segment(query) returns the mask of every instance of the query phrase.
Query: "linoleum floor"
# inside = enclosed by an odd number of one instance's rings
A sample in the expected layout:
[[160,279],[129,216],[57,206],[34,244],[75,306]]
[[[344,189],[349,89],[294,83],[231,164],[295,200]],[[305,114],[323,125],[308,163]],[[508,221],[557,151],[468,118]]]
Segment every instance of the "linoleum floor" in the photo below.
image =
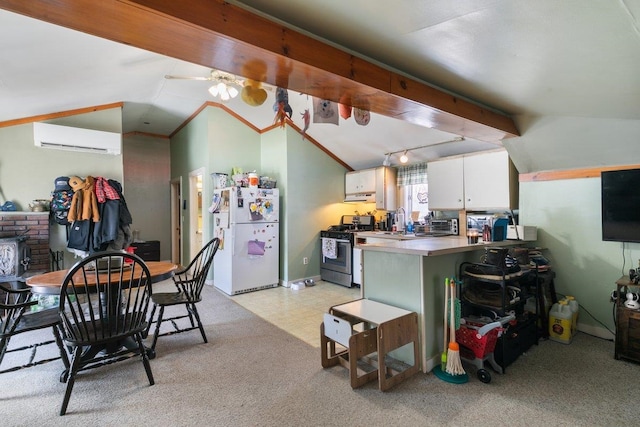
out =
[[319,281],[313,286],[308,286],[300,290],[296,290],[280,286],[273,288],[231,296],[229,298],[253,313],[302,340],[315,347],[320,347],[320,325],[323,320],[323,314],[332,306],[360,298],[360,288],[348,288],[328,282]]

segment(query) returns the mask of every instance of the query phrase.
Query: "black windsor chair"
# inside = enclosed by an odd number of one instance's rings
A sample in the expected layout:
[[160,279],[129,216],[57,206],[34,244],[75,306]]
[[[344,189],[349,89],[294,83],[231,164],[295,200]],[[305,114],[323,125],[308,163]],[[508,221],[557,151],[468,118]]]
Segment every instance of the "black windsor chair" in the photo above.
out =
[[142,360],[150,385],[155,384],[147,352],[143,344],[142,337],[147,328],[147,312],[152,291],[150,273],[144,261],[138,256],[121,252],[105,252],[92,255],[76,263],[67,273],[63,281],[60,296],[59,314],[62,320],[62,337],[65,345],[69,347],[72,354],[70,369],[62,374],[61,381],[66,382],[66,389],[59,415],[65,415],[77,374],[81,371],[102,366],[137,356]]
[[[64,362],[65,368],[69,368],[69,362],[60,337],[59,331],[60,319],[56,308],[45,309],[37,311],[31,311],[32,307],[38,306],[38,300],[32,300],[30,289],[13,289],[0,285],[0,294],[5,294],[0,305],[0,366],[7,353],[31,350],[29,361],[22,365],[17,365],[1,370],[0,373],[10,372],[60,359]],[[9,342],[15,335],[52,327],[54,340],[48,340],[9,349]],[[56,342],[59,349],[59,356],[39,360],[35,360],[38,347]]]
[[[201,299],[201,294],[204,284],[220,242],[219,238],[214,238],[207,243],[198,253],[186,268],[177,271],[173,278],[177,291],[175,292],[157,293],[152,296],[153,308],[151,314],[147,334],[152,322],[156,324],[155,331],[151,347],[154,351],[159,337],[199,329],[205,343],[208,342],[196,305]],[[167,318],[164,318],[165,306],[185,305],[187,313]],[[161,323],[169,321],[173,324],[173,329],[167,332],[160,333]],[[189,318],[190,326],[186,327],[179,327],[175,320]],[[159,306],[158,319],[153,320],[155,312]]]

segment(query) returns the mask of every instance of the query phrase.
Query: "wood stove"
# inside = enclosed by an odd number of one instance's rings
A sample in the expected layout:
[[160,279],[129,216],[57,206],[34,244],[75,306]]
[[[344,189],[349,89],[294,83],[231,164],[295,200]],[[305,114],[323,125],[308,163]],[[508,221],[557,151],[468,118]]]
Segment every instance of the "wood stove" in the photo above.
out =
[[0,238],[0,282],[12,282],[20,279],[28,269],[31,260],[30,255],[30,248],[26,245],[27,236],[4,237]]

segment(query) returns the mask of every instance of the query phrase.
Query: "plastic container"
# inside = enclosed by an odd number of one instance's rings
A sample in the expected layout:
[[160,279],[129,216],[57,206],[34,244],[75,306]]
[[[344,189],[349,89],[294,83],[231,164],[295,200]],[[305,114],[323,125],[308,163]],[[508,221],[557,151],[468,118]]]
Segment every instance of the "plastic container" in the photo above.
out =
[[251,188],[256,189],[258,186],[258,181],[259,181],[257,173],[253,172],[251,172],[248,174],[249,184],[249,188]]
[[573,314],[571,308],[565,299],[554,304],[553,305],[549,313],[549,337],[551,340],[565,344],[570,344],[573,338],[572,329],[572,324]]
[[577,323],[579,312],[579,304],[575,298],[575,297],[567,295],[566,298],[567,301],[572,313],[572,336],[576,335],[577,329]]

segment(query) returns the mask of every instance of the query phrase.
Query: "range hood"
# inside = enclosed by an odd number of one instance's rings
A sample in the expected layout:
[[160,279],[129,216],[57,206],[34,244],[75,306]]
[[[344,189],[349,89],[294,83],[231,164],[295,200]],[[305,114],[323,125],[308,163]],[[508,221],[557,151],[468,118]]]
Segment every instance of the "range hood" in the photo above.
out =
[[358,193],[354,194],[346,194],[344,202],[353,202],[351,203],[360,202],[358,203],[370,202],[375,203],[376,201],[376,197],[375,193]]

